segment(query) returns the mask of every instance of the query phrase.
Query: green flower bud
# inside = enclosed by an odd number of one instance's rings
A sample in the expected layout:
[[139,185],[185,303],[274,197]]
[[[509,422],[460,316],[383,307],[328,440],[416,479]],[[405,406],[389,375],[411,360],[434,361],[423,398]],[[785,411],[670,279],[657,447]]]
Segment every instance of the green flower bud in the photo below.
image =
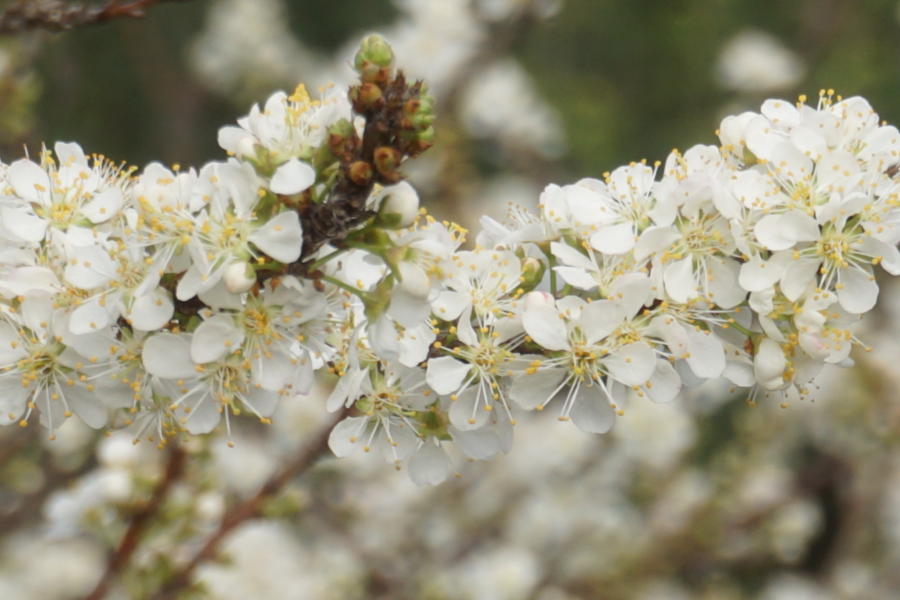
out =
[[525,292],[529,292],[535,289],[541,282],[544,276],[546,269],[546,264],[542,261],[532,257],[529,257],[522,260],[522,266],[521,283],[520,288]]
[[374,34],[368,36],[361,41],[359,49],[355,57],[354,64],[358,70],[362,68],[362,64],[366,62],[370,62],[381,68],[389,68],[393,66],[394,56],[393,52],[389,44],[380,35]]

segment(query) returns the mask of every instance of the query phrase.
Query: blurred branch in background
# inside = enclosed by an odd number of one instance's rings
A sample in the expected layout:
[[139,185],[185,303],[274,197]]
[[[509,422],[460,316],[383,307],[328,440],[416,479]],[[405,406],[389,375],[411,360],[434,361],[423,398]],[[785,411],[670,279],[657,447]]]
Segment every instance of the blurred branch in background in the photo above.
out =
[[141,18],[145,16],[147,9],[156,4],[168,2],[188,2],[192,0],[134,0],[124,3],[119,0],[110,0],[102,6],[92,6],[81,3],[72,4],[58,0],[19,0],[6,8],[0,15],[0,35],[15,35],[30,30],[41,29],[51,31],[64,31],[86,26],[97,25],[121,18]]

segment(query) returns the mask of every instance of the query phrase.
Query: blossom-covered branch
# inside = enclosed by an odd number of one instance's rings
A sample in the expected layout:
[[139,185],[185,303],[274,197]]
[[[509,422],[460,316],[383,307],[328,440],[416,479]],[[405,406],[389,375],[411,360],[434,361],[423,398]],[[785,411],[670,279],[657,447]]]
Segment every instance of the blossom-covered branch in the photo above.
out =
[[24,426],[37,417],[51,432],[73,413],[93,427],[115,426],[162,444],[175,434],[205,434],[247,412],[267,423],[279,402],[309,393],[317,370],[339,376],[326,409],[353,411],[332,430],[329,446],[338,457],[373,449],[420,484],[437,484],[456,471],[446,450],[451,444],[469,459],[480,460],[511,451],[517,412],[550,409],[585,432],[605,433],[632,402],[671,402],[683,387],[723,377],[745,390],[750,404],[769,398],[783,405],[812,393],[815,376],[827,365],[852,366],[853,324],[876,305],[876,269],[900,274],[898,219],[900,132],[882,123],[866,101],[823,92],[816,104],[769,99],[759,111],[725,118],[718,133],[721,144],[672,152],[664,163],[635,162],[573,185],[546,187],[536,213],[512,206],[506,224],[483,217],[474,250],[462,250],[467,230],[420,213],[418,196],[397,170],[433,143],[433,100],[422,83],[409,83],[394,67],[393,51],[380,37],[365,39],[353,64],[361,79],[346,95],[325,87],[315,101],[302,85],[290,96],[280,91],[218,136],[230,159],[187,171],[151,164],[138,173],[86,155],[76,144],[59,143],[37,163],[25,158],[4,168],[0,216],[0,367],[0,416]]

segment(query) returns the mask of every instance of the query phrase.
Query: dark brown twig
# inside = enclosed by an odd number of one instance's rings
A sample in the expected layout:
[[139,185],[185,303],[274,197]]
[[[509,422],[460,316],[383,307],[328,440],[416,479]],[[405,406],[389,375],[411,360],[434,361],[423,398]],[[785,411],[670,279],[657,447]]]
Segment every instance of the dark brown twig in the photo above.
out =
[[173,483],[178,480],[183,472],[186,454],[180,447],[174,444],[170,451],[166,469],[162,479],[156,488],[147,504],[134,515],[116,551],[111,555],[105,572],[91,593],[86,596],[84,600],[100,600],[105,597],[114,581],[119,574],[128,564],[139,544],[145,529],[160,509]]
[[15,35],[26,31],[40,29],[56,32],[69,30],[82,27],[102,24],[120,18],[143,18],[152,5],[167,2],[186,2],[191,0],[133,0],[123,3],[119,0],[110,0],[102,6],[92,6],[84,4],[71,4],[58,0],[20,0],[7,7],[0,16],[0,35]]
[[282,470],[270,478],[252,498],[231,508],[223,517],[218,528],[195,555],[159,590],[152,596],[152,600],[168,600],[176,597],[179,592],[189,587],[196,568],[202,563],[214,558],[218,552],[220,543],[237,527],[247,521],[258,516],[266,501],[276,495],[290,482],[307,471],[324,455],[329,452],[328,445],[329,436],[334,426],[348,414],[349,408],[339,413],[317,432],[299,452],[295,459]]

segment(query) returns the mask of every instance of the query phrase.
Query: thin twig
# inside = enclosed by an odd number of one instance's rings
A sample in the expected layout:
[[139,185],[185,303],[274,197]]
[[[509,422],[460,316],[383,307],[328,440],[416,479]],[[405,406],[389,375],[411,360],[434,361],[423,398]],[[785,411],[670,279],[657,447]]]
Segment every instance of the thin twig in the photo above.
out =
[[223,517],[218,528],[195,555],[179,570],[175,572],[170,580],[152,596],[152,600],[168,600],[176,597],[179,592],[189,587],[195,571],[199,565],[214,558],[218,552],[220,543],[237,527],[247,521],[258,516],[266,501],[280,492],[287,484],[310,469],[320,457],[329,452],[328,445],[329,436],[333,427],[349,413],[349,408],[339,413],[317,432],[301,450],[292,463],[270,478],[252,498],[231,508]]
[[110,587],[120,573],[129,563],[140,542],[145,529],[158,512],[169,492],[173,483],[179,479],[183,471],[186,457],[184,450],[174,444],[170,451],[166,468],[162,479],[145,506],[134,515],[125,534],[115,552],[111,555],[105,572],[93,590],[84,600],[100,600],[106,596]]
[[26,31],[40,29],[56,32],[69,30],[81,27],[97,25],[121,18],[143,18],[152,5],[167,2],[186,2],[191,0],[132,0],[122,4],[120,0],[110,0],[102,6],[92,6],[85,4],[71,4],[58,0],[20,0],[7,7],[0,16],[0,35],[15,35]]

